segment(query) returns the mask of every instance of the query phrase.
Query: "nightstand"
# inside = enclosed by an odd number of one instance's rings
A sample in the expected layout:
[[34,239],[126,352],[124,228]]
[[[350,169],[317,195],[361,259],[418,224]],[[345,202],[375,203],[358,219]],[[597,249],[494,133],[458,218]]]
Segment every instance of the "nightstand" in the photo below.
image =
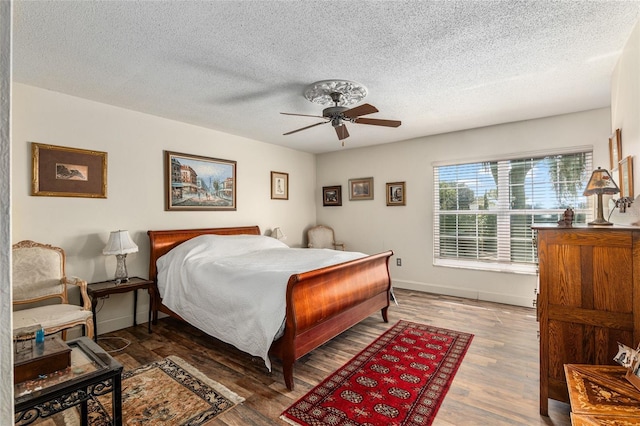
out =
[[150,298],[149,309],[148,331],[151,333],[151,316],[153,309],[155,290],[152,280],[149,280],[138,277],[130,277],[127,282],[118,283],[114,280],[93,283],[89,283],[87,287],[87,291],[92,300],[92,307],[94,327],[94,339],[97,343],[97,330],[96,309],[98,300],[112,294],[124,293],[134,291],[133,320],[133,325],[136,326],[137,298],[137,290],[143,289],[147,289]]

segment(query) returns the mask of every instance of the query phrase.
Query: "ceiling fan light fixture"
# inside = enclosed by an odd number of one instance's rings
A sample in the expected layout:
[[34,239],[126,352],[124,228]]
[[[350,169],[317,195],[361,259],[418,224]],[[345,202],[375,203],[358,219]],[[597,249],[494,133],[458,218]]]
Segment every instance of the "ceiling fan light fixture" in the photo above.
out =
[[336,105],[331,95],[333,93],[340,93],[341,95],[337,106],[347,106],[355,104],[361,101],[367,96],[368,92],[365,86],[357,82],[346,80],[323,80],[310,84],[305,90],[304,95],[307,100],[322,105]]

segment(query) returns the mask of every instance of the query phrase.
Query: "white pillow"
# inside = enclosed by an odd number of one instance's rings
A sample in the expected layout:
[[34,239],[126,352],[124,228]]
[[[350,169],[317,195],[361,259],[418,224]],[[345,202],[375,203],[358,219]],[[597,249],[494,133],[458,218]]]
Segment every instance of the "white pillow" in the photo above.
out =
[[193,259],[197,257],[205,257],[212,260],[230,256],[235,256],[258,250],[274,248],[289,248],[286,244],[274,238],[258,235],[201,235],[184,242],[174,248],[157,260],[158,271],[162,271],[166,267],[176,261],[182,263],[186,257]]

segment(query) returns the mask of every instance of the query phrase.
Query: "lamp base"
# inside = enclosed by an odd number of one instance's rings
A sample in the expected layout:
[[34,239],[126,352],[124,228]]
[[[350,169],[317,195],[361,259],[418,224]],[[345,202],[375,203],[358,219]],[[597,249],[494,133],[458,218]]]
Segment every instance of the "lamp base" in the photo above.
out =
[[605,226],[613,225],[613,223],[607,221],[604,217],[603,212],[603,208],[602,193],[597,193],[596,203],[596,209],[597,213],[596,218],[594,221],[588,223],[588,225]]
[[593,221],[588,223],[588,225],[605,226],[611,226],[614,224],[605,220],[597,218],[597,219]]
[[126,254],[116,254],[117,262],[115,276],[115,280],[116,284],[124,283],[129,281],[129,279],[126,264]]

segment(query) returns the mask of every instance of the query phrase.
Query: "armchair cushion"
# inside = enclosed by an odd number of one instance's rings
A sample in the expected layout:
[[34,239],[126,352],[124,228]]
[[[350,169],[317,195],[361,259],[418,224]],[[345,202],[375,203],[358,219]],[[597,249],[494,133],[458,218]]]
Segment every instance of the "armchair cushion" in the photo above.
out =
[[88,319],[92,319],[92,311],[84,310],[82,306],[67,304],[53,304],[15,311],[13,313],[13,325],[14,329],[32,326],[39,324],[44,328],[47,334],[52,334],[65,328],[69,328],[76,325],[82,325],[86,323]]

